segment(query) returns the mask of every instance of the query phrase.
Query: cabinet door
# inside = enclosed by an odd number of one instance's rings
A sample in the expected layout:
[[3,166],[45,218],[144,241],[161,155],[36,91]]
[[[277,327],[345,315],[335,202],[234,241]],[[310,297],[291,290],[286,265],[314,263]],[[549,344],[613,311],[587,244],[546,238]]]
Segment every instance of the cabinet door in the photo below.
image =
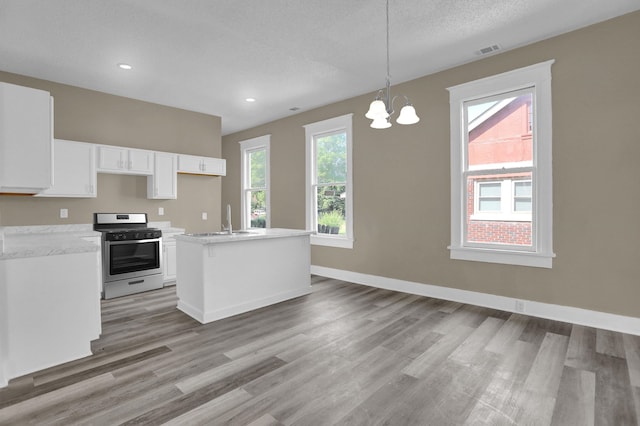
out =
[[180,154],[178,156],[178,172],[185,173],[198,174],[202,174],[201,158],[196,156]]
[[49,93],[45,91],[6,83],[0,83],[0,192],[25,193],[36,193],[48,188],[52,185],[52,128],[53,124],[52,115],[53,111],[52,100]]
[[138,150],[134,149],[130,149],[128,152],[128,161],[126,167],[130,173],[131,172],[149,175],[153,174],[154,154],[152,151]]
[[176,158],[175,154],[168,153],[156,152],[154,155],[154,170],[153,175],[148,177],[148,190],[147,197],[151,199],[177,199],[177,179]]
[[126,167],[128,159],[127,158],[127,149],[111,146],[98,146],[98,171],[111,172],[122,172]]
[[89,198],[96,197],[96,179],[97,181],[94,145],[86,143],[55,139],[53,144],[54,160],[54,185],[49,189],[37,195],[39,196],[56,197],[85,197]]
[[179,154],[178,157],[178,172],[181,173],[224,176],[226,173],[226,160],[222,159],[207,157],[203,157]]
[[163,260],[164,262],[164,282],[174,281],[176,278],[176,266],[177,262],[176,253],[176,244],[175,240],[171,238],[169,241],[165,242],[163,246],[164,256]]
[[204,174],[213,175],[226,176],[226,160],[217,158],[203,157],[201,161],[202,166],[202,170]]

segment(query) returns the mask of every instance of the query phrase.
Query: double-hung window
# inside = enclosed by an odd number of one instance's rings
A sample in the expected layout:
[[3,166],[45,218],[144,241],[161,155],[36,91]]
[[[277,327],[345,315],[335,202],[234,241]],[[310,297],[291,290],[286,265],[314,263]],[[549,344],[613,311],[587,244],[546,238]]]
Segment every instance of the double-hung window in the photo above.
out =
[[314,231],[311,240],[312,244],[346,248],[353,248],[352,179],[351,165],[352,149],[352,113],[342,116],[310,124],[305,126],[306,144],[306,165],[307,171],[306,188],[306,223],[307,229]]
[[270,164],[270,134],[256,138],[240,142],[241,154],[241,223],[242,229],[253,228],[270,228],[270,174],[269,170]]
[[450,94],[451,138],[451,259],[457,259],[551,268],[553,256],[552,244],[551,67],[553,60],[449,88]]

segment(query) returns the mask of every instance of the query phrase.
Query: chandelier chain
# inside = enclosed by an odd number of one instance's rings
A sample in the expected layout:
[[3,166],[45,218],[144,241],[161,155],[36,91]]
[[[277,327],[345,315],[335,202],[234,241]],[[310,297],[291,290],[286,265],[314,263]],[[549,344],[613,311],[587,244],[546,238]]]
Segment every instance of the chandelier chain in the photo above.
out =
[[389,0],[386,0],[386,51],[387,55],[386,59],[387,63],[387,79],[389,82],[390,78],[390,65],[389,44]]

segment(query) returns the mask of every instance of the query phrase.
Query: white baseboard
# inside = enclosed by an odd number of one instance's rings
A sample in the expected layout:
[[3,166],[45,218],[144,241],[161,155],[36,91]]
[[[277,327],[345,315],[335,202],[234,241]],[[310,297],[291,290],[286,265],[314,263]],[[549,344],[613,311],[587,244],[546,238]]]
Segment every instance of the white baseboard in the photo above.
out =
[[[359,284],[423,296],[430,297],[519,313],[532,316],[614,331],[636,335],[640,335],[640,318],[625,316],[573,307],[512,298],[471,291],[395,279],[343,270],[312,265],[311,270],[312,274]],[[516,309],[516,304],[521,304],[522,309]]]
[[221,319],[229,317],[274,304],[309,294],[311,291],[311,286],[305,288],[286,291],[260,299],[253,299],[243,303],[214,310],[203,311],[179,299],[177,304],[177,308],[201,323],[206,324]]

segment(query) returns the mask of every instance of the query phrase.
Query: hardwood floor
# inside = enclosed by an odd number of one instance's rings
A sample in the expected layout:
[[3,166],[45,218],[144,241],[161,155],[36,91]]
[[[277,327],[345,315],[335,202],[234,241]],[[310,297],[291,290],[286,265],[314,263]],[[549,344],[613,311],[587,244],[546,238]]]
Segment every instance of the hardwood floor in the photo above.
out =
[[93,344],[93,356],[13,380],[0,393],[0,425],[113,425],[117,424],[218,425],[381,425],[637,425],[640,418],[640,337],[368,287],[313,276],[313,291],[310,295],[203,326],[177,310],[174,287],[103,302],[103,336]]

